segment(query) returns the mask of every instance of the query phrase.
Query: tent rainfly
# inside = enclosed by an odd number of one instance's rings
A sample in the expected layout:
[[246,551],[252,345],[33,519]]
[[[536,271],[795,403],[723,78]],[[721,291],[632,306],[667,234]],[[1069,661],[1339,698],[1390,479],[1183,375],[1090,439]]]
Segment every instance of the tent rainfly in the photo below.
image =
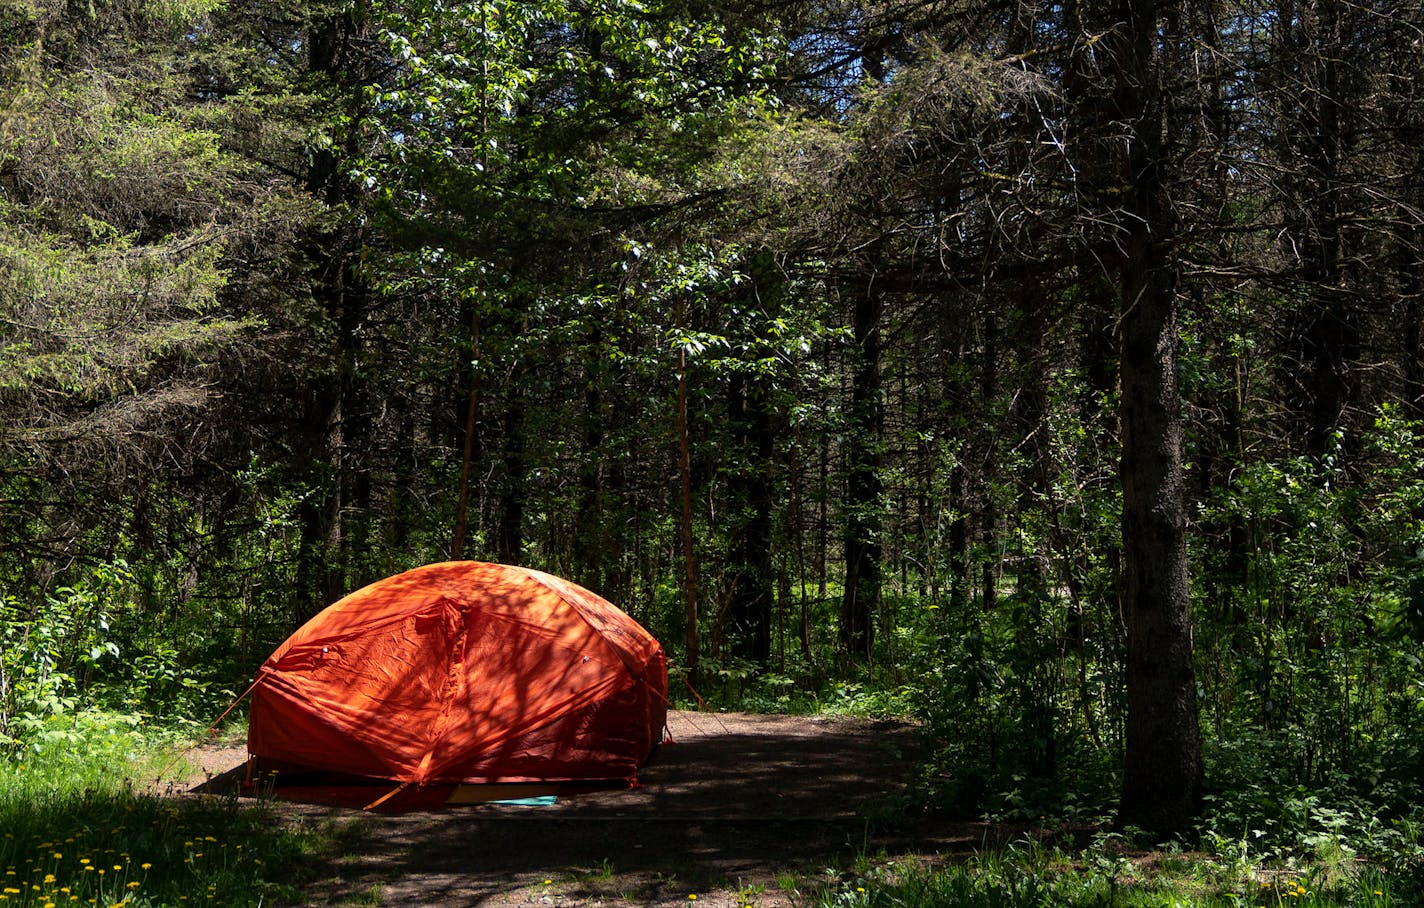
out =
[[659,741],[666,721],[667,667],[661,645],[630,617],[599,596],[560,578],[521,567],[465,561],[430,564],[374,583],[329,606],[291,636],[262,665],[254,688],[247,747],[257,767],[298,767],[416,785],[631,780]]

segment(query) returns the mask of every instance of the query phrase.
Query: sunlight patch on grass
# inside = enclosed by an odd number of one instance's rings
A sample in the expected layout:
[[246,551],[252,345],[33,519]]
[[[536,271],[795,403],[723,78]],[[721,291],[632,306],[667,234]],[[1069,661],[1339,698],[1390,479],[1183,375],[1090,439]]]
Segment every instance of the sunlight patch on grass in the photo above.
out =
[[90,714],[69,719],[63,735],[0,760],[0,908],[76,905],[178,905],[245,906],[292,895],[278,880],[292,858],[314,847],[312,834],[286,828],[266,806],[219,797],[166,798],[142,789],[134,778],[151,777],[175,760],[171,752],[150,744],[132,722]]
[[1351,877],[1320,885],[1308,874],[1283,874],[1247,879],[1222,878],[1217,864],[1206,857],[1198,864],[1187,863],[1170,870],[1117,862],[1110,865],[1093,861],[1090,855],[1070,855],[1053,850],[1011,848],[982,855],[963,863],[935,868],[889,863],[821,887],[811,902],[821,908],[1038,908],[1047,904],[1060,908],[1351,908],[1395,908],[1407,903],[1393,897],[1390,881],[1372,868],[1363,868]]

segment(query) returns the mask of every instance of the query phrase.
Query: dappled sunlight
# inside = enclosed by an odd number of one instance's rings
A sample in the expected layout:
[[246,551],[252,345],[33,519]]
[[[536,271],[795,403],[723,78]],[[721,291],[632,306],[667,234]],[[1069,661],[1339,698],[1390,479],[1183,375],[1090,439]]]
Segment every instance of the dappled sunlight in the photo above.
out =
[[772,884],[778,871],[841,855],[847,860],[876,839],[863,811],[903,787],[912,774],[916,731],[903,723],[674,712],[668,717],[673,743],[662,745],[639,775],[638,787],[598,791],[561,788],[554,806],[534,807],[486,804],[365,817],[362,846],[322,867],[323,878],[309,891],[337,900],[379,885],[388,904],[477,905],[495,903],[515,891],[546,886],[565,897],[596,900],[611,875],[641,903],[686,899],[689,893],[731,880]]
[[660,645],[632,620],[589,591],[532,570],[477,562],[451,562],[426,566],[365,587],[330,607],[290,637],[262,667],[254,697],[248,744],[260,771],[298,767],[424,785],[482,782],[628,779],[652,749],[662,724],[667,682]]

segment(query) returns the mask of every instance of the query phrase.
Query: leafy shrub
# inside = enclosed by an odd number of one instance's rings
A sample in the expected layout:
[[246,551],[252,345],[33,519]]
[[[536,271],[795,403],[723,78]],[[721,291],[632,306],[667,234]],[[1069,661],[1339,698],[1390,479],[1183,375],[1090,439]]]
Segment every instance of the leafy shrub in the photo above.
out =
[[166,723],[196,722],[213,714],[231,694],[185,666],[178,649],[143,626],[125,598],[131,575],[124,561],[92,567],[83,578],[27,605],[10,596],[0,597],[0,754],[39,747],[65,731],[58,718],[74,717],[86,707],[95,706],[135,718],[163,716]]
[[10,597],[0,598],[0,751],[20,748],[39,734],[51,718],[73,712],[79,704],[83,682],[121,654],[111,635],[110,599],[127,578],[126,564],[120,562],[95,568],[85,582],[60,588],[29,609]]

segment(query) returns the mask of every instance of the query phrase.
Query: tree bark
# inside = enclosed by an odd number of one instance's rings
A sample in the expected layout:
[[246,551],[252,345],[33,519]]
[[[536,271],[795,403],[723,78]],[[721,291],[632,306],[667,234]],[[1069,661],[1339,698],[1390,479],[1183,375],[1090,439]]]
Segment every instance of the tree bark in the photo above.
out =
[[845,442],[847,465],[847,491],[845,505],[845,578],[839,625],[840,642],[846,653],[868,659],[872,654],[874,632],[873,621],[881,596],[881,556],[880,539],[882,520],[880,512],[881,481],[879,471],[881,384],[880,369],[882,296],[873,286],[856,297],[852,321],[855,361],[853,369],[849,421]]
[[450,560],[459,560],[463,558],[468,526],[468,514],[471,477],[477,439],[476,427],[479,420],[480,384],[480,323],[479,302],[474,300],[472,309],[469,355],[471,367],[464,422],[461,466]]
[[[688,680],[695,687],[698,681],[699,646],[698,619],[692,504],[690,445],[688,418],[687,368],[685,348],[678,350],[677,421],[679,444],[679,469],[681,500],[681,538],[684,558],[685,640]],[[680,298],[677,305],[677,325],[681,328],[683,320],[683,304]]]
[[1183,419],[1176,381],[1178,330],[1174,271],[1167,255],[1172,229],[1161,165],[1165,153],[1158,78],[1161,61],[1154,0],[1126,0],[1122,18],[1127,24],[1117,48],[1116,96],[1119,107],[1117,121],[1131,130],[1120,176],[1125,210],[1120,221],[1120,366],[1122,453],[1124,599],[1127,639],[1125,680],[1128,704],[1123,784],[1117,822],[1161,837],[1187,834],[1200,811],[1203,776],[1190,611],[1183,467]]
[[584,390],[580,438],[582,447],[579,475],[579,491],[574,524],[573,559],[577,572],[576,580],[590,589],[602,588],[604,549],[608,534],[604,531],[603,468],[601,457],[604,439],[606,414],[603,395],[606,369],[602,326],[593,325],[588,343],[593,353],[585,363]]
[[729,603],[733,653],[753,661],[761,670],[769,667],[771,654],[771,631],[775,576],[772,540],[772,487],[771,480],[773,440],[765,393],[753,379],[750,389],[745,378],[738,373],[731,380],[731,409],[740,455],[750,463],[735,470],[729,478],[728,498],[735,506],[740,505],[744,516],[738,528],[729,569],[735,573]]
[[[995,444],[992,437],[988,440],[989,456],[984,458],[985,469],[980,478],[982,493],[982,507],[980,517],[980,539],[984,554],[980,567],[981,574],[980,611],[986,614],[996,611],[998,603],[997,579],[999,570],[998,512],[993,492],[993,472],[997,467]],[[994,412],[998,390],[998,320],[992,312],[984,318],[980,379],[981,406],[988,412]]]
[[509,398],[505,413],[502,457],[504,474],[500,490],[498,509],[497,553],[500,561],[507,564],[518,564],[522,562],[524,547],[524,504],[528,491],[525,440],[526,409],[530,404],[526,396],[518,390],[527,371],[521,367],[513,370]]
[[[303,563],[299,568],[299,579],[309,601],[298,607],[302,621],[346,593],[347,539],[344,524],[357,459],[348,423],[358,404],[357,362],[361,353],[361,331],[366,314],[366,287],[356,268],[361,239],[340,228],[319,230],[308,242],[313,263],[312,293],[335,332],[336,348],[332,353],[336,374],[317,379],[307,420],[312,453],[306,462],[316,470],[314,481],[321,497],[303,506]],[[359,119],[362,101],[358,87],[365,81],[354,49],[366,27],[363,9],[358,8],[314,21],[308,32],[308,66],[346,106],[352,121]],[[304,180],[306,189],[334,209],[351,203],[355,194],[341,169],[342,157],[354,154],[348,137],[340,146],[314,151]]]

